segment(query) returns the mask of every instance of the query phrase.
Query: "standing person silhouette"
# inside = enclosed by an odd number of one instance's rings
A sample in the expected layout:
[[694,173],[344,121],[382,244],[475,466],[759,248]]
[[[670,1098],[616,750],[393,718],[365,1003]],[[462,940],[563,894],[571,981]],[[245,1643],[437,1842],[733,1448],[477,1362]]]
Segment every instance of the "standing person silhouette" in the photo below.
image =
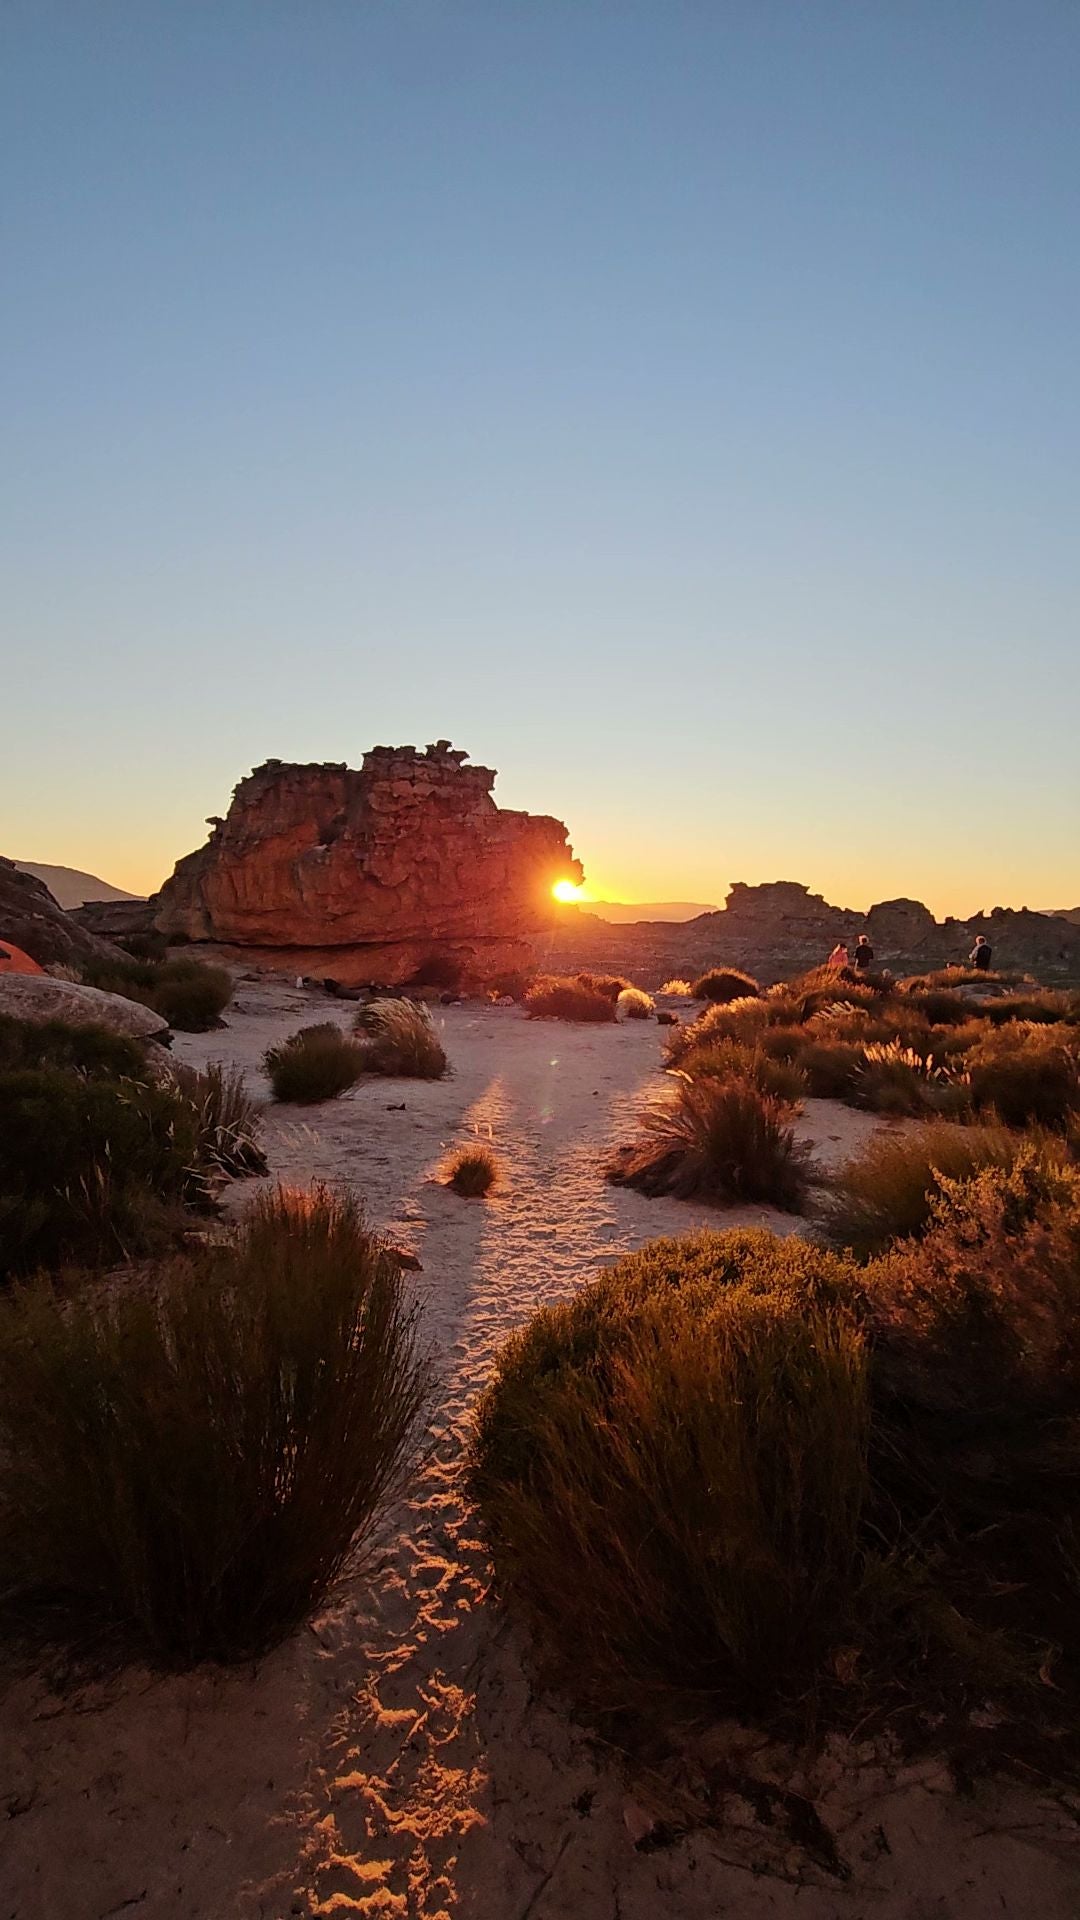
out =
[[829,956],[826,964],[829,969],[839,970],[848,967],[850,963],[848,949],[846,943],[840,941],[834,947]]
[[852,957],[853,965],[857,971],[864,972],[869,968],[875,957],[873,948],[870,943],[868,935],[864,932],[858,937]]
[[979,934],[976,938],[974,946],[969,956],[969,964],[973,967],[980,970],[989,970],[991,965],[992,950],[984,935]]

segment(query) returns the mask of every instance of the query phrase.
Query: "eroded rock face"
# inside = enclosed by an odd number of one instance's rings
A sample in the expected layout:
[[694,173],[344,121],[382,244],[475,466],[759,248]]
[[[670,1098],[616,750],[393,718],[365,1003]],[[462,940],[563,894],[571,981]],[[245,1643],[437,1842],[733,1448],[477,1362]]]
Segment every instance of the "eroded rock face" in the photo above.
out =
[[43,967],[60,964],[76,968],[91,962],[118,958],[117,949],[79,926],[58,904],[40,879],[17,868],[11,860],[0,856],[0,938],[9,940],[28,954]]
[[434,955],[455,957],[470,971],[491,971],[528,962],[527,936],[551,920],[553,883],[584,877],[560,821],[497,808],[492,796],[495,772],[466,764],[468,756],[442,741],[419,753],[413,747],[372,749],[357,772],[342,764],[300,765],[269,761],[237,786],[227,818],[212,821],[208,845],[181,860],[156,899],[155,925],[166,936],[259,951],[269,965],[342,979],[399,983]]

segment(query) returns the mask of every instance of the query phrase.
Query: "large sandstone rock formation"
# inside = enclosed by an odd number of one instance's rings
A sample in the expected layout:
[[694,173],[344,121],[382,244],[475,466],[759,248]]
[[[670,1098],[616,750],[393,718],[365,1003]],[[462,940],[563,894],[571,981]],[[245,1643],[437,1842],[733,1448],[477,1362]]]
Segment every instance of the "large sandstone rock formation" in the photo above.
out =
[[213,820],[207,846],[181,860],[155,900],[155,926],[171,938],[217,942],[298,974],[332,975],[343,982],[400,983],[433,956],[452,958],[479,976],[530,962],[529,936],[552,919],[552,884],[584,877],[560,821],[499,809],[490,794],[496,775],[442,741],[425,749],[377,747],[365,755],[359,772],[340,764],[295,765],[270,760],[237,786],[227,818]]
[[0,940],[6,939],[21,948],[43,967],[60,964],[78,968],[92,962],[118,958],[116,948],[82,928],[61,908],[40,879],[17,868],[12,860],[0,856]]

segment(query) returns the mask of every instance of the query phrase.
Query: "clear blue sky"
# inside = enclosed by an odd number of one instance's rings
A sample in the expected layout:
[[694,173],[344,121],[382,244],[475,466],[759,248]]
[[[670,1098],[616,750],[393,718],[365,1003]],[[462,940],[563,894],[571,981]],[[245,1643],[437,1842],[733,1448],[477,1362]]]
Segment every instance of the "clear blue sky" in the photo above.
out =
[[942,910],[1080,901],[1080,374],[1080,7],[1067,0],[75,0],[6,0],[0,15],[3,676],[0,685],[0,851],[92,868],[139,891],[157,884],[252,764],[268,757],[358,760],[366,745],[449,737],[500,769],[499,798],[565,818],[595,888],[617,897],[719,899],[732,879],[799,878],[847,905],[907,892]]

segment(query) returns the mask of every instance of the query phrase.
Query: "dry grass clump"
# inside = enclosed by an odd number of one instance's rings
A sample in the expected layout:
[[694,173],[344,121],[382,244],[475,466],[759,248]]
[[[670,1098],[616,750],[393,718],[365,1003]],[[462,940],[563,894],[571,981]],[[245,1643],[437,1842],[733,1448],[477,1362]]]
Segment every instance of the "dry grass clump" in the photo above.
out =
[[866,1489],[868,1387],[865,1343],[843,1301],[839,1265],[821,1250],[759,1234],[700,1234],[654,1245],[626,1258],[565,1305],[544,1308],[502,1349],[494,1380],[480,1401],[471,1453],[471,1481],[492,1546],[500,1592],[531,1621],[553,1663],[596,1706],[656,1705],[659,1689],[674,1689],[681,1704],[773,1705],[844,1632],[857,1561],[857,1532]]
[[212,1030],[221,1024],[220,1015],[232,997],[233,985],[231,975],[225,967],[207,964],[182,954],[165,960],[111,960],[90,963],[82,969],[85,983],[133,999],[152,1008],[176,1030],[198,1032]]
[[485,984],[485,990],[489,998],[496,1001],[503,1000],[511,1000],[517,1003],[522,1002],[536,978],[533,972],[520,969],[508,969],[490,977]]
[[649,1019],[656,1011],[655,1002],[649,994],[635,987],[628,987],[621,990],[616,1003],[617,1016],[623,1019]]
[[693,997],[707,1000],[715,1004],[726,1004],[735,1000],[758,997],[761,988],[756,979],[741,970],[732,968],[715,968],[706,971],[695,980],[691,989]]
[[1019,983],[1023,975],[988,969],[979,969],[962,964],[931,971],[923,975],[905,977],[898,984],[900,990],[906,992],[916,992],[941,988],[956,989],[961,987]]
[[691,984],[683,979],[672,979],[665,982],[659,990],[659,997],[690,997],[692,992]]
[[1020,1020],[1033,1025],[1046,1025],[1072,1021],[1074,1017],[1073,997],[1064,991],[1041,990],[1023,994],[1014,992],[996,999],[989,999],[979,1008],[980,1014],[994,1026]]
[[794,1106],[802,1101],[808,1090],[808,1077],[800,1067],[785,1059],[773,1056],[761,1046],[749,1046],[731,1039],[722,1039],[697,1045],[681,1057],[679,1071],[689,1079],[740,1079],[748,1081],[764,1094]]
[[462,1147],[452,1157],[447,1168],[445,1184],[462,1197],[482,1197],[491,1191],[498,1179],[498,1164],[492,1150],[480,1145]]
[[364,1054],[360,1046],[331,1021],[303,1028],[265,1051],[263,1063],[278,1101],[311,1104],[335,1097],[355,1084],[364,1069]]
[[[1022,1137],[999,1125],[976,1125],[960,1127],[938,1119],[901,1133],[881,1133],[833,1177],[832,1190],[824,1212],[832,1244],[850,1250],[860,1259],[870,1258],[896,1241],[921,1235],[929,1224],[942,1182],[970,1179],[986,1168],[1010,1169],[1026,1146]],[[1062,1155],[1046,1142],[1041,1145],[1050,1165]]]
[[361,1070],[383,1075],[435,1079],[444,1076],[448,1065],[446,1054],[427,1009],[405,999],[381,997],[360,1008],[355,1021],[355,1031],[360,1037]]
[[77,1628],[100,1615],[138,1629],[157,1656],[169,1662],[247,1659],[271,1646],[310,1612],[364,1541],[409,1457],[429,1378],[398,1266],[351,1199],[320,1191],[264,1195],[223,1243],[165,1265],[148,1285],[61,1300],[44,1281],[30,1284],[0,1305],[0,1493],[7,1523],[7,1588],[27,1604],[62,1597]]
[[743,1200],[761,1200],[788,1211],[798,1212],[803,1205],[808,1181],[806,1150],[796,1144],[787,1107],[745,1079],[691,1079],[680,1073],[670,1094],[641,1113],[639,1140],[619,1150],[607,1173],[612,1183],[631,1186],[652,1196],[666,1194],[721,1203]]
[[554,1018],[580,1022],[615,1022],[617,997],[584,983],[582,979],[562,976],[541,976],[525,995],[524,1005],[529,1016],[535,1018]]

